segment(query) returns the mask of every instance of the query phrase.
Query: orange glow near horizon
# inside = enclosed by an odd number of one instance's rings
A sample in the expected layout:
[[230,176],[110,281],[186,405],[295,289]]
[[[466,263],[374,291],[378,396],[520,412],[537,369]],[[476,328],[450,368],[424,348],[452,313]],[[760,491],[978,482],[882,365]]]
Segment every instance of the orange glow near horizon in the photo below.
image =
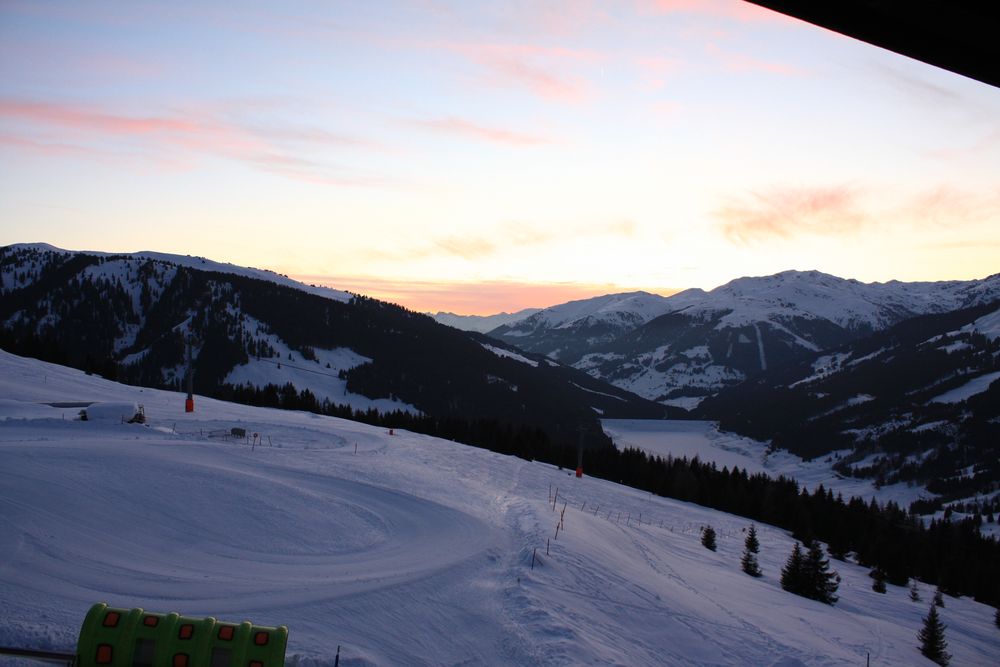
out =
[[612,293],[643,291],[669,296],[680,291],[675,289],[625,287],[607,284],[533,284],[510,281],[488,281],[476,283],[453,283],[426,281],[396,281],[385,279],[311,275],[291,275],[290,277],[301,282],[343,290],[397,304],[418,312],[449,312],[461,315],[492,315],[504,312],[515,312],[527,308],[543,308],[574,300],[585,299]]

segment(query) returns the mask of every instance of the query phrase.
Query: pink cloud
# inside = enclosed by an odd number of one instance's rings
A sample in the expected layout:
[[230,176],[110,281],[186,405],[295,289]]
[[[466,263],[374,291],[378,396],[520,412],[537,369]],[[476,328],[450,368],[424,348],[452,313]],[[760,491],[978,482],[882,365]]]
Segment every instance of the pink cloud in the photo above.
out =
[[[304,157],[305,151],[282,145],[290,142],[300,147],[312,144],[345,144],[353,146],[371,146],[366,141],[309,128],[253,128],[225,122],[211,116],[125,115],[66,104],[6,98],[0,100],[0,118],[27,124],[48,132],[55,130],[68,131],[75,144],[73,151],[82,155],[99,155],[109,153],[99,144],[115,138],[137,141],[131,158],[142,155],[155,162],[176,162],[176,151],[209,154],[245,163],[259,169],[309,183],[329,185],[388,185],[395,181],[377,174],[365,174]],[[53,145],[71,146],[73,142],[40,142],[24,136],[23,131],[17,144],[21,148],[43,154],[54,150]]]
[[41,123],[52,124],[75,129],[95,130],[115,135],[125,135],[146,134],[156,132],[187,133],[200,131],[201,127],[190,120],[152,117],[136,117],[118,116],[59,104],[7,99],[1,99],[0,104],[0,117],[15,118]]
[[451,117],[439,119],[417,120],[410,121],[414,125],[436,131],[499,144],[522,147],[543,145],[553,143],[553,140],[545,137],[517,132],[501,128],[490,127],[474,123],[464,119]]
[[831,187],[800,188],[775,188],[765,192],[754,192],[748,197],[725,206],[717,212],[723,233],[732,243],[745,244],[777,238],[785,239],[804,234],[836,236],[856,231],[870,220],[860,209],[858,190],[848,186]]
[[591,96],[591,88],[585,78],[566,70],[600,61],[604,57],[592,50],[523,44],[473,43],[463,42],[437,42],[425,46],[458,53],[487,71],[484,80],[492,86],[512,86],[528,90],[541,98],[566,103],[581,103]]
[[57,157],[86,156],[92,156],[96,151],[79,146],[63,143],[52,143],[32,140],[19,136],[4,133],[0,133],[0,145],[29,151],[40,155]]
[[580,102],[588,97],[587,86],[582,80],[576,77],[571,78],[561,77],[540,67],[522,60],[507,58],[497,58],[488,63],[498,79],[516,82],[540,96],[551,100],[563,102]]
[[636,223],[628,218],[619,220],[602,221],[570,227],[540,223],[507,222],[488,230],[480,230],[467,234],[431,237],[409,245],[402,250],[374,248],[365,251],[366,258],[375,261],[406,262],[434,257],[451,256],[473,261],[508,251],[555,242],[560,243],[569,238],[578,239],[584,237],[629,237],[635,235]]
[[978,193],[960,189],[950,185],[941,185],[936,188],[919,193],[909,202],[902,207],[899,213],[900,217],[925,225],[931,225],[945,228],[986,222],[1000,219],[1000,187],[989,192]]
[[824,236],[841,236],[855,233],[865,228],[880,227],[885,229],[910,230],[953,229],[968,225],[981,225],[1000,218],[1000,188],[984,191],[969,191],[945,184],[937,187],[912,191],[879,204],[867,202],[862,189],[845,185],[829,187],[778,187],[762,192],[753,192],[748,196],[731,202],[716,212],[723,235],[734,244],[747,245],[761,241],[792,238],[803,235]]

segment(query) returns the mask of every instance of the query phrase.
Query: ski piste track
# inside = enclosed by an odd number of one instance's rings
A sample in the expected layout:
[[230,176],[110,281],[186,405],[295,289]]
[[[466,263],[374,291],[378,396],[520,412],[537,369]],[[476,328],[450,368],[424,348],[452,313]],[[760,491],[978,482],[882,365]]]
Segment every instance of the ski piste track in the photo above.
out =
[[[440,575],[462,569],[470,561],[494,559],[507,548],[504,534],[477,517],[426,499],[370,483],[341,478],[331,473],[273,466],[262,475],[259,462],[243,456],[245,448],[181,441],[189,455],[179,459],[164,443],[142,451],[123,449],[121,442],[54,443],[28,435],[21,446],[4,445],[2,524],[5,534],[18,536],[13,544],[4,543],[5,560],[0,569],[7,604],[20,593],[27,607],[39,596],[70,597],[83,605],[97,596],[161,600],[160,605],[196,614],[260,616],[281,607],[314,608],[318,627],[358,603],[358,629],[338,631],[346,638],[363,634],[364,607],[381,602],[384,612],[405,611],[407,598],[417,601],[434,598],[429,588],[448,589]],[[29,564],[40,587],[19,585],[20,574]],[[413,661],[412,655],[388,655],[389,664]],[[199,502],[200,490],[211,488],[212,502]],[[46,546],[52,542],[71,546],[56,554]],[[298,658],[302,664],[324,664],[320,658]],[[54,467],[66,473],[54,480],[47,472]],[[378,450],[362,450],[361,456],[378,456]],[[68,495],[80,498],[67,506]],[[519,652],[508,649],[515,661]],[[332,605],[341,612],[329,614]]]
[[[834,563],[844,579],[835,608],[781,592],[776,578],[793,542],[787,532],[758,525],[762,579],[748,578],[738,567],[746,519],[667,499],[551,466],[479,450],[438,439],[309,414],[252,408],[198,398],[195,414],[182,413],[183,395],[127,387],[0,353],[0,644],[73,651],[82,618],[93,602],[289,627],[288,666],[331,667],[341,645],[341,665],[760,665],[772,667],[859,665],[921,664],[914,637],[927,606],[909,602],[907,588],[890,586],[888,596],[872,593],[866,568]],[[970,600],[949,598],[944,612],[956,665],[994,665],[1000,642],[990,610]],[[73,413],[41,404],[83,400],[142,402],[150,421],[146,426],[72,419]],[[273,446],[210,437],[238,425]],[[708,524],[718,532],[718,553],[700,546],[699,527]],[[934,587],[921,583],[921,594],[929,601]]]
[[[197,584],[198,597],[184,600],[199,607],[233,611],[287,601],[308,602],[400,585],[455,565],[488,547],[497,537],[485,522],[450,508],[400,492],[325,474],[272,467],[263,483],[288,506],[307,512],[311,531],[301,532],[283,518],[283,513],[259,498],[259,475],[250,462],[210,448],[195,466],[157,455],[140,457],[116,444],[90,447],[84,457],[76,447],[32,445],[5,449],[5,458],[21,472],[16,478],[5,480],[5,485],[19,500],[5,497],[5,525],[21,538],[17,557],[28,558],[55,580],[68,581],[82,569],[91,578],[109,582],[108,592],[168,598],[175,592]],[[84,502],[63,508],[64,489],[89,489],[103,512]],[[74,545],[70,561],[54,558],[44,548],[46,538]],[[199,486],[212,486],[225,503],[193,504]],[[68,472],[56,483],[45,478],[45,469],[55,464]],[[156,541],[156,549],[147,549],[153,530],[175,536],[173,542]],[[238,512],[253,515],[254,531],[229,518]],[[187,544],[199,544],[197,557],[184,558]],[[102,450],[110,456],[94,459]]]

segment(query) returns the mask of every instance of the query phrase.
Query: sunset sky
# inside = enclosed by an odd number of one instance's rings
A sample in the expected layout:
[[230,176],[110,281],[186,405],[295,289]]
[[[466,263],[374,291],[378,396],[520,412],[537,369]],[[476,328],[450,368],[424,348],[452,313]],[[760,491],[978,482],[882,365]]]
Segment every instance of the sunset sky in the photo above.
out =
[[285,2],[0,2],[0,245],[36,241],[76,250],[173,252],[263,268],[428,310],[486,314],[635,288],[666,294],[688,287],[712,288],[736,277],[810,268],[861,281],[969,279],[1000,272],[1000,90],[736,0],[509,1]]

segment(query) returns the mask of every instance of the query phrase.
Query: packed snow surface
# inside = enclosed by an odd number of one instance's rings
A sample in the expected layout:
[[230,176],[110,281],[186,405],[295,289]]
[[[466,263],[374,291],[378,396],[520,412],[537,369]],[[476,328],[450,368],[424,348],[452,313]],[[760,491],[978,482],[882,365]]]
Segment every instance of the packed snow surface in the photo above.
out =
[[498,356],[508,358],[528,365],[534,367],[538,367],[539,362],[528,358],[519,353],[492,345],[483,343],[482,347]]
[[[436,439],[317,415],[247,407],[195,397],[195,413],[183,413],[183,395],[118,385],[84,373],[0,353],[0,644],[72,651],[85,612],[95,602],[290,627],[287,665],[331,666],[339,644],[342,665],[782,665],[862,665],[925,665],[915,639],[933,589],[921,584],[925,602],[910,603],[906,589],[890,586],[886,596],[872,592],[866,569],[838,562],[841,601],[833,607],[789,595],[778,586],[778,573],[794,542],[783,530],[758,525],[764,578],[752,579],[738,569],[747,520],[553,468]],[[948,599],[943,615],[955,665],[994,665],[1000,644],[991,609],[966,599]],[[76,402],[141,403],[149,420],[147,425],[74,421]],[[720,547],[713,553],[700,546],[699,526],[714,526]],[[221,437],[234,427],[246,429],[252,440]],[[565,507],[563,528],[554,532]]]

